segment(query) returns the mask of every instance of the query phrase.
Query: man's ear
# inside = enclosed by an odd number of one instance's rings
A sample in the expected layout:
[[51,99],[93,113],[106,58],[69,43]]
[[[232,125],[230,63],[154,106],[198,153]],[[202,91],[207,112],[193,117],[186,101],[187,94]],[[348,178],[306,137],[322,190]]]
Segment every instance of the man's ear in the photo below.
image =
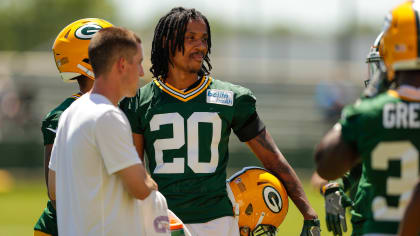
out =
[[124,72],[127,65],[127,60],[122,56],[117,59],[115,65],[116,63],[116,68],[119,73],[123,73]]

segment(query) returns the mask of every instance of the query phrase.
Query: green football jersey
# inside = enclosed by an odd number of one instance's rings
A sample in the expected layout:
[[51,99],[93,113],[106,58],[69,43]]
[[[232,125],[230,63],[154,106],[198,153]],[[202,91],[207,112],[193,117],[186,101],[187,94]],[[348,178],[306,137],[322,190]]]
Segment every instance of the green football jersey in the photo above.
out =
[[246,132],[250,132],[246,127],[256,114],[255,98],[249,89],[229,83],[215,80],[210,77],[203,77],[187,92],[181,91],[162,81],[157,79],[141,88],[135,97],[121,102],[120,106],[127,116],[131,124],[133,132],[144,135],[144,148],[147,155],[147,164],[152,177],[159,186],[159,191],[167,198],[168,206],[184,223],[201,223],[224,216],[232,216],[233,212],[231,203],[226,193],[226,169],[229,157],[228,144],[232,129],[241,141],[248,141]]
[[[43,135],[44,145],[53,144],[56,135],[56,131],[58,126],[58,122],[61,115],[73,102],[81,96],[81,93],[77,93],[68,98],[64,101],[58,106],[46,115],[42,122],[41,130]],[[54,236],[58,236],[57,223],[56,211],[52,204],[50,200],[49,200],[46,207],[34,227],[34,230],[40,231]]]
[[[363,233],[374,233],[397,234],[398,226],[406,207],[412,191],[419,177],[420,123],[420,103],[401,99],[396,91],[391,90],[374,98],[364,100],[354,105],[349,106],[344,109],[341,121],[342,129],[342,138],[349,143],[354,144],[362,160],[363,167],[355,201],[355,209],[360,215],[361,220],[365,219],[363,226]],[[358,218],[354,214],[352,220]]]
[[62,113],[77,99],[81,96],[81,93],[77,93],[68,98],[64,101],[58,106],[47,114],[42,121],[42,123],[41,130],[43,135],[44,145],[53,144],[54,142],[55,137],[59,119]]

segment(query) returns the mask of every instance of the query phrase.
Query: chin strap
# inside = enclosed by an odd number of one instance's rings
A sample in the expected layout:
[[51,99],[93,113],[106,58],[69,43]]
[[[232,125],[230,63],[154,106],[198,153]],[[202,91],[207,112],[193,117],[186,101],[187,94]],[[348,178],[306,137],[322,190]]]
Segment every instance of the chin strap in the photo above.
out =
[[78,68],[85,72],[85,73],[93,78],[95,77],[93,72],[82,65],[81,64],[77,64],[77,68]]
[[257,226],[255,227],[256,229],[259,224],[260,225],[263,220],[265,216],[265,212],[261,212],[261,214],[258,220],[258,221],[255,226]]
[[228,182],[226,184],[226,188],[228,196],[233,206],[234,215],[237,222],[239,222],[239,203],[237,203],[234,197],[234,195],[232,191]]

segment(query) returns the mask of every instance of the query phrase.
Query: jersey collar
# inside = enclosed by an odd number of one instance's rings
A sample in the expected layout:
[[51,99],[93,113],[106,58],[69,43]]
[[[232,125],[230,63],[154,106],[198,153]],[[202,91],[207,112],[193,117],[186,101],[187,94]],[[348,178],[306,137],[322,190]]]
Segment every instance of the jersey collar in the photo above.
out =
[[154,79],[153,82],[162,90],[166,93],[175,98],[184,102],[186,102],[196,97],[202,93],[204,91],[205,91],[210,84],[212,80],[212,78],[208,76],[203,76],[200,83],[195,87],[184,92],[184,91],[179,90],[167,83],[166,83],[159,78],[160,79]]
[[76,100],[77,99],[81,97],[82,96],[82,92],[79,92],[74,94],[70,97]]

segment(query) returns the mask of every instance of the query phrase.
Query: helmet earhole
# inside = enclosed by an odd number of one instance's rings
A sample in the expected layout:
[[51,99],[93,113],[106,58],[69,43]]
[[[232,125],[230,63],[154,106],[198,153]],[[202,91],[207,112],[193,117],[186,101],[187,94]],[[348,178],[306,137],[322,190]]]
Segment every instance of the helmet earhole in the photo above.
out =
[[245,214],[250,215],[251,215],[253,211],[253,207],[251,203],[247,206],[247,207],[245,211]]

